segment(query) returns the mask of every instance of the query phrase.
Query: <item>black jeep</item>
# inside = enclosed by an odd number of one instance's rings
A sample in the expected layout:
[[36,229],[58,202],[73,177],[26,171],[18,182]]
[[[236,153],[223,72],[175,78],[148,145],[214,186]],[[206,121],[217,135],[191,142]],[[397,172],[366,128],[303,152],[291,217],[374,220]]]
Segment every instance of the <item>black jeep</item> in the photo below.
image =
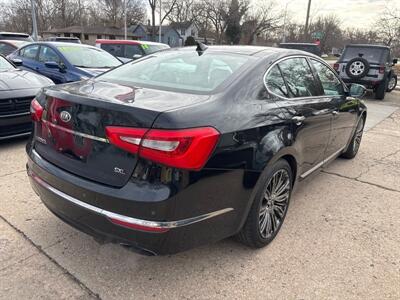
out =
[[397,63],[397,59],[393,59],[390,48],[386,46],[374,45],[347,45],[338,61],[334,64],[334,68],[345,83],[356,83],[361,84],[374,91],[376,99],[383,100],[386,92],[390,92],[395,89],[397,82],[397,76],[394,71],[393,66]]

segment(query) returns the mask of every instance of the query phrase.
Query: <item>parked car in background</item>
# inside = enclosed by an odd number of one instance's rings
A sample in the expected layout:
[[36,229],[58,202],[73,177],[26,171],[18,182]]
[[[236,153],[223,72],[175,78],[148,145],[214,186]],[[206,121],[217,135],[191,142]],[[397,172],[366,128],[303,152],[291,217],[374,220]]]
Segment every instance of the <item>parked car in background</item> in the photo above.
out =
[[23,47],[9,55],[10,59],[17,64],[25,68],[36,72],[49,78],[56,84],[64,83],[82,80],[98,75],[112,68],[119,66],[122,62],[107,52],[92,46],[79,44],[56,42],[36,42]]
[[43,40],[45,41],[62,42],[70,43],[74,43],[81,44],[81,40],[77,37],[49,37]]
[[53,85],[52,81],[45,77],[34,73],[18,69],[2,55],[0,55],[0,140],[8,138],[29,135],[31,131],[32,127],[30,112],[30,106],[31,102],[40,89],[47,86]]
[[126,62],[137,59],[150,54],[154,53],[158,51],[165,50],[170,48],[170,46],[166,44],[160,43],[143,41],[131,40],[110,40],[98,39],[95,46],[104,50],[117,57],[124,62]]
[[376,99],[383,100],[385,96],[386,92],[390,92],[395,89],[397,82],[397,76],[393,67],[397,63],[397,59],[393,59],[390,47],[378,45],[347,45],[338,61],[334,64],[334,68],[341,78],[346,83],[359,83],[374,91]]
[[30,43],[30,42],[19,40],[0,40],[0,54],[6,56],[10,54],[19,48]]
[[256,249],[265,246],[275,238],[285,219],[294,185],[337,157],[354,158],[359,150],[366,117],[366,106],[356,98],[366,91],[361,85],[352,85],[350,91],[327,63],[314,55],[295,50],[246,46],[200,46],[178,48],[152,54],[152,58],[129,63],[90,80],[44,89],[31,104],[35,129],[27,148],[29,158],[27,171],[34,189],[48,208],[63,220],[81,230],[98,238],[130,246],[151,254],[163,254],[172,253],[235,235],[244,243]]
[[278,48],[293,49],[299,50],[311,53],[318,56],[321,56],[322,54],[320,47],[316,44],[312,43],[280,43]]
[[0,40],[20,40],[30,42],[34,42],[34,41],[30,35],[25,33],[21,33],[5,32],[0,32]]

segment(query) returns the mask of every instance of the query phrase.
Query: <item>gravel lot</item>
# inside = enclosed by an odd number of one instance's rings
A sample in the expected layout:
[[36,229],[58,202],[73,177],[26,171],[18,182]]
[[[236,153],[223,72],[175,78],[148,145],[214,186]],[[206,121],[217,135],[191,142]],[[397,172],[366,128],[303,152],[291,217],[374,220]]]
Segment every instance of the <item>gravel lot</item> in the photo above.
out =
[[17,140],[0,143],[0,299],[83,299],[90,298],[113,299],[146,299],[150,298],[167,299],[188,298],[205,299],[238,298],[263,299],[400,299],[400,109],[400,92],[393,92],[383,102],[366,100],[369,107],[368,131],[364,136],[359,155],[352,161],[339,159],[298,187],[294,195],[284,226],[275,241],[266,248],[258,251],[251,250],[229,239],[172,256],[156,257],[141,256],[117,245],[100,245],[88,236],[73,229],[56,218],[43,206],[28,184],[25,168],[24,140]]

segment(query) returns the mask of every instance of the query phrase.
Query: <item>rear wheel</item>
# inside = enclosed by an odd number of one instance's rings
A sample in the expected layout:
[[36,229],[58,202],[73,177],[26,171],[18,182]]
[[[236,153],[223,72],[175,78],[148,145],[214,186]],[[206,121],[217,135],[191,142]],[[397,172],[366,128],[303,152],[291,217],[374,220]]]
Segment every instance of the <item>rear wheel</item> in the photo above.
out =
[[392,91],[396,88],[397,84],[397,77],[396,75],[392,75],[388,83],[387,92],[391,92]]
[[253,203],[246,221],[238,236],[239,241],[253,248],[260,248],[269,244],[275,237],[279,231],[283,223],[288,209],[292,188],[293,179],[292,171],[287,161],[283,160],[278,160],[273,166],[269,167],[267,174],[263,178],[263,183],[257,192],[256,197]]
[[375,98],[379,100],[383,100],[385,96],[388,85],[388,83],[387,78],[384,78],[379,85],[376,90],[375,94]]
[[355,131],[351,141],[346,150],[341,156],[342,157],[347,159],[351,159],[355,157],[357,154],[361,143],[365,121],[365,117],[361,117],[357,125],[356,131]]

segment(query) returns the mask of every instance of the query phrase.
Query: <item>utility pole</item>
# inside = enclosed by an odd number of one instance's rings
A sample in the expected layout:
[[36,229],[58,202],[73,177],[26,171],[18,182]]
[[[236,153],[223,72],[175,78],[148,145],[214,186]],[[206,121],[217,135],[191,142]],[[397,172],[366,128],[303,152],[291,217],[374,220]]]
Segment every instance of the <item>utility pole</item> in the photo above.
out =
[[129,0],[124,0],[124,39],[127,40],[127,1]]
[[287,11],[289,2],[287,3],[286,3],[284,15],[283,33],[282,34],[282,43],[285,43],[286,41],[286,29],[287,15]]
[[162,23],[161,25],[162,21],[162,0],[160,0],[159,15],[159,41],[161,44],[162,40]]
[[31,5],[32,23],[32,33],[34,41],[37,41],[38,39],[37,21],[36,18],[36,5],[35,0],[31,0]]
[[311,1],[313,0],[309,0],[308,4],[307,13],[305,26],[304,33],[304,37],[306,38],[308,34],[309,20],[310,15]]

